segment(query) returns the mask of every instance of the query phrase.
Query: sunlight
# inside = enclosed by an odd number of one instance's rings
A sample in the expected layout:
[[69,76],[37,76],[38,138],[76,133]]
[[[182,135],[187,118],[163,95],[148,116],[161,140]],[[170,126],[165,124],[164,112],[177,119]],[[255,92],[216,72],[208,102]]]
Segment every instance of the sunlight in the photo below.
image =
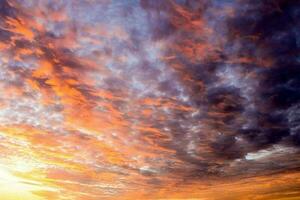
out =
[[13,172],[32,173],[33,167],[32,169],[32,165],[25,162],[21,163],[22,160],[18,160],[16,163],[15,169],[11,170],[7,167],[0,164],[0,197],[6,200],[44,200],[44,198],[35,195],[34,192],[45,191],[49,191],[51,192],[56,191],[55,189],[47,186],[40,182],[20,177],[16,176]]
[[36,188],[32,185],[28,184],[26,184],[24,180],[15,176],[10,173],[7,169],[0,167],[0,193],[1,197],[2,197],[7,200],[17,200],[21,199],[26,200],[41,200],[41,198],[39,198],[30,192]]

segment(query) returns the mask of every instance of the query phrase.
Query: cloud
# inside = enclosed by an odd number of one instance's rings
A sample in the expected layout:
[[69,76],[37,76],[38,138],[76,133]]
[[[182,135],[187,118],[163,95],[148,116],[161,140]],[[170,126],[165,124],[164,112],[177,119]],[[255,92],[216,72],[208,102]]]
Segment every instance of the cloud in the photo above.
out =
[[[299,49],[299,3],[295,1],[203,1],[185,0],[151,1],[147,0],[133,1],[34,1],[9,0],[1,2],[0,11],[0,132],[2,157],[0,164],[8,165],[16,176],[37,182],[51,188],[31,192],[45,199],[124,199],[185,198],[230,199],[230,192],[235,192],[235,199],[247,198],[259,191],[255,198],[259,199],[292,196],[297,197],[297,187],[291,183],[290,173],[298,177],[300,135],[299,130],[299,59],[297,53]],[[14,166],[15,160],[22,163],[29,160],[33,168],[26,174]],[[289,188],[274,185],[274,191],[267,188],[267,182],[277,179],[288,182]],[[228,183],[228,178],[235,178],[234,184],[238,189],[232,189]],[[215,196],[224,187],[228,194]],[[208,185],[206,179],[215,184],[215,188]],[[253,181],[252,189],[246,185]]]

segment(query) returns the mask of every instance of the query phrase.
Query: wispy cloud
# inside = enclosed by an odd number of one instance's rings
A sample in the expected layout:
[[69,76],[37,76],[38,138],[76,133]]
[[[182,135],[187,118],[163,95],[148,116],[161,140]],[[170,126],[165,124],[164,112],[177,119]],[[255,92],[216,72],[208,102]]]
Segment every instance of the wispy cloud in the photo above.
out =
[[299,197],[299,114],[300,88],[298,51],[299,47],[299,15],[300,7],[298,1],[218,1],[170,0],[162,1],[138,0],[118,1],[114,0],[58,1],[51,0],[39,1],[3,0],[0,4],[0,148],[1,153],[0,166],[5,166],[3,174],[32,187],[28,192],[37,199],[78,200],[118,199],[274,199]]

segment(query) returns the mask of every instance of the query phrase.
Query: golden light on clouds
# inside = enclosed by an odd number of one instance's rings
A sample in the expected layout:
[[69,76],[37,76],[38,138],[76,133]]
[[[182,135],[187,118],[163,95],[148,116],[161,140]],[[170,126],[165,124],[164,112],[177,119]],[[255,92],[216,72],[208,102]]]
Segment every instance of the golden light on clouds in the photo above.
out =
[[300,200],[300,125],[300,64],[299,60],[300,6],[298,1],[266,1],[258,2],[250,0],[99,0],[72,1],[68,0],[1,0],[0,5],[0,200],[222,200]]
[[[32,193],[32,192],[36,191],[41,190],[45,187],[40,184],[39,186],[37,182],[31,181],[25,178],[21,178],[13,174],[9,169],[2,167],[0,167],[0,190],[1,198],[5,199],[6,200],[40,200],[44,198],[42,198],[37,196]],[[15,167],[11,166],[11,169],[18,171],[21,170],[26,170],[29,168],[24,168],[19,166],[15,166]],[[27,164],[25,163],[20,163],[17,165],[21,165],[25,166]],[[30,173],[28,170],[26,173]]]

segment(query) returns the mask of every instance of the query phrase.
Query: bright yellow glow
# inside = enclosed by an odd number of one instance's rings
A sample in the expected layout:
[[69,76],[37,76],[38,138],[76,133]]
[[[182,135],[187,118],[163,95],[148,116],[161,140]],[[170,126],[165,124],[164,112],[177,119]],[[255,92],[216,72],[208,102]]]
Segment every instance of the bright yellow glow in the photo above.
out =
[[5,199],[6,200],[39,200],[42,198],[39,198],[31,193],[35,188],[33,185],[28,184],[22,179],[15,176],[10,173],[7,169],[0,167],[0,190],[1,198]]

